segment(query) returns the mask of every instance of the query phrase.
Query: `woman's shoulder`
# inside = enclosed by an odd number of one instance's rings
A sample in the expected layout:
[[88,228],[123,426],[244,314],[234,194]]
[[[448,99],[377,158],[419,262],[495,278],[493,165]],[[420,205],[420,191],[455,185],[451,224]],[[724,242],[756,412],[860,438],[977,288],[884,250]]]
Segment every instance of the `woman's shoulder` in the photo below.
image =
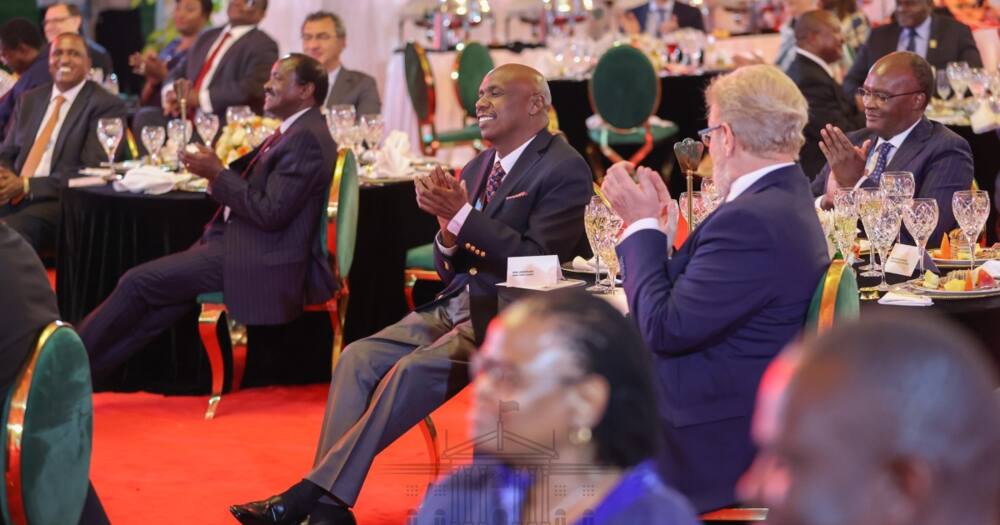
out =
[[652,462],[645,462],[631,469],[618,485],[598,508],[593,515],[595,525],[617,525],[654,523],[668,525],[698,525],[700,522],[689,502],[679,493],[663,484]]

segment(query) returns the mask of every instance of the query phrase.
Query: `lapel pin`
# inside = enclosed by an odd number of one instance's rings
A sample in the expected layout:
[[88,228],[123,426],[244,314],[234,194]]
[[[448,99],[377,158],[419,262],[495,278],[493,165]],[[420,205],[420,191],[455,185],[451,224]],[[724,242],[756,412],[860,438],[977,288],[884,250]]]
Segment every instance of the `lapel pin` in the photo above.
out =
[[929,47],[932,49],[936,49],[937,45],[937,40],[935,39],[931,39],[929,42]]

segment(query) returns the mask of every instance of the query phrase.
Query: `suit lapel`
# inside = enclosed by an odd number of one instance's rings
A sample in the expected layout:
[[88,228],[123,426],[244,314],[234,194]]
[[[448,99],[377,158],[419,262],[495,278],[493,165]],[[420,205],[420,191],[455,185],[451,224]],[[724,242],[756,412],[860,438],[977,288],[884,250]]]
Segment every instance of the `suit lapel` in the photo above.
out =
[[930,134],[931,123],[923,117],[920,122],[914,128],[901,145],[899,149],[888,164],[885,171],[898,171],[901,167],[905,166],[919,153]]
[[929,35],[929,39],[925,59],[932,64],[938,63],[937,60],[938,56],[937,42],[942,41],[939,38],[940,24],[938,18],[932,15],[931,16],[931,21]]
[[473,192],[470,196],[471,200],[470,204],[475,205],[477,201],[483,197],[485,182],[496,161],[496,153],[494,149],[488,161],[484,163],[479,172],[470,177],[472,183],[471,187]]
[[520,156],[510,172],[504,178],[501,184],[484,211],[490,217],[494,216],[503,201],[511,192],[525,173],[529,172],[541,157],[539,152],[547,147],[552,139],[552,135],[544,130],[539,132]]
[[[88,103],[94,88],[94,84],[90,81],[85,81],[85,84],[71,105],[61,128],[52,153],[51,166],[55,167],[61,156],[61,152],[70,133],[75,133],[82,120],[80,117]],[[83,133],[88,133],[92,131],[84,129]],[[81,144],[86,143],[85,139]]]
[[190,58],[188,62],[187,75],[192,82],[196,79],[207,58],[211,48],[214,43],[224,29],[223,27],[208,30],[200,40],[203,45],[192,48]]
[[351,85],[353,84],[354,78],[350,71],[341,66],[341,70],[337,75],[334,85],[330,88],[326,102],[326,106],[328,107],[332,105],[334,100],[342,100],[345,94],[349,93]]

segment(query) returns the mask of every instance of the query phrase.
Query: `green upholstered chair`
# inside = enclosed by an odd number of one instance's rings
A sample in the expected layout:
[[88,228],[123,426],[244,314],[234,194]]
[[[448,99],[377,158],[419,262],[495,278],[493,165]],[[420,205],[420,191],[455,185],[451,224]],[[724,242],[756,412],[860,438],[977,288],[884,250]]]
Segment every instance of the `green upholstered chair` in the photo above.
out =
[[647,156],[654,145],[676,134],[678,127],[669,121],[664,124],[651,124],[650,119],[660,107],[661,85],[655,69],[643,52],[629,45],[618,45],[608,50],[600,59],[589,82],[589,94],[593,111],[602,118],[603,123],[601,127],[589,130],[589,136],[592,142],[598,145],[603,155],[613,162],[624,160],[613,147],[626,146],[640,146],[628,160],[636,165]]
[[3,437],[4,453],[0,455],[6,488],[0,501],[3,522],[15,525],[62,525],[76,522],[82,511],[88,489],[93,426],[92,388],[88,356],[80,339],[69,325],[56,321],[44,328],[6,396],[3,411],[5,426]]
[[433,247],[433,242],[407,250],[406,255],[404,274],[404,293],[408,306],[411,311],[415,309],[415,305],[413,297],[413,289],[417,281],[439,281],[441,280],[434,266]]
[[[358,164],[352,151],[347,148],[340,150],[328,190],[328,206],[322,209],[318,239],[323,252],[330,262],[332,272],[339,285],[338,292],[324,303],[304,306],[304,311],[328,311],[333,329],[333,342],[331,367],[335,365],[343,346],[343,328],[349,295],[348,278],[354,255],[356,241],[359,201]],[[231,391],[239,390],[246,364],[247,341],[246,327],[237,321],[227,318],[223,294],[216,292],[200,295],[197,300],[201,307],[199,318],[199,332],[209,360],[212,373],[212,390],[205,419],[214,418],[223,390],[225,375],[225,367],[218,334],[220,324],[224,327],[223,334],[229,337],[232,354]]]
[[818,333],[830,328],[835,321],[854,319],[858,318],[860,307],[857,280],[852,268],[842,259],[838,258],[832,261],[828,269],[818,284],[813,296],[807,315],[806,325],[807,329]]
[[476,120],[476,104],[479,98],[479,88],[484,78],[494,67],[494,63],[486,46],[476,42],[469,42],[458,45],[457,51],[451,76],[453,80],[457,98],[469,119]]
[[[434,155],[441,146],[471,145],[477,149],[482,149],[481,136],[477,121],[454,130],[438,131],[435,124],[436,99],[434,77],[425,51],[419,44],[410,42],[404,49],[404,71],[409,95],[418,119],[421,151],[426,155]],[[469,65],[465,66],[468,72],[452,72],[456,79],[456,86],[460,102],[463,96],[460,85],[473,83],[477,74],[484,66],[480,63],[484,56],[478,49],[484,46],[475,44],[474,50],[465,61]],[[461,50],[456,59],[459,65],[465,52]],[[487,51],[484,57],[492,63]],[[463,108],[467,108],[463,100]],[[474,100],[472,103],[474,116]]]

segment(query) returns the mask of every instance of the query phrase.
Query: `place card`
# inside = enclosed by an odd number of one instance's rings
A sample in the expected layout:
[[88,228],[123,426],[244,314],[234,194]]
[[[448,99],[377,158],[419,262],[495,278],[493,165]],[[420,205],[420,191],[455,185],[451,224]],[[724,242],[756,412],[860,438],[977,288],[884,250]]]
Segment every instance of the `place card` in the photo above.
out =
[[101,176],[81,176],[68,179],[68,186],[72,188],[96,186],[103,186],[107,184],[107,182],[105,178]]
[[561,272],[558,257],[554,254],[544,256],[509,257],[507,265],[507,277],[506,284],[513,287],[548,288],[556,286],[561,278]]
[[909,277],[911,277],[920,259],[919,249],[915,246],[907,245],[899,243],[895,245],[888,257],[888,261],[885,267],[885,272]]

